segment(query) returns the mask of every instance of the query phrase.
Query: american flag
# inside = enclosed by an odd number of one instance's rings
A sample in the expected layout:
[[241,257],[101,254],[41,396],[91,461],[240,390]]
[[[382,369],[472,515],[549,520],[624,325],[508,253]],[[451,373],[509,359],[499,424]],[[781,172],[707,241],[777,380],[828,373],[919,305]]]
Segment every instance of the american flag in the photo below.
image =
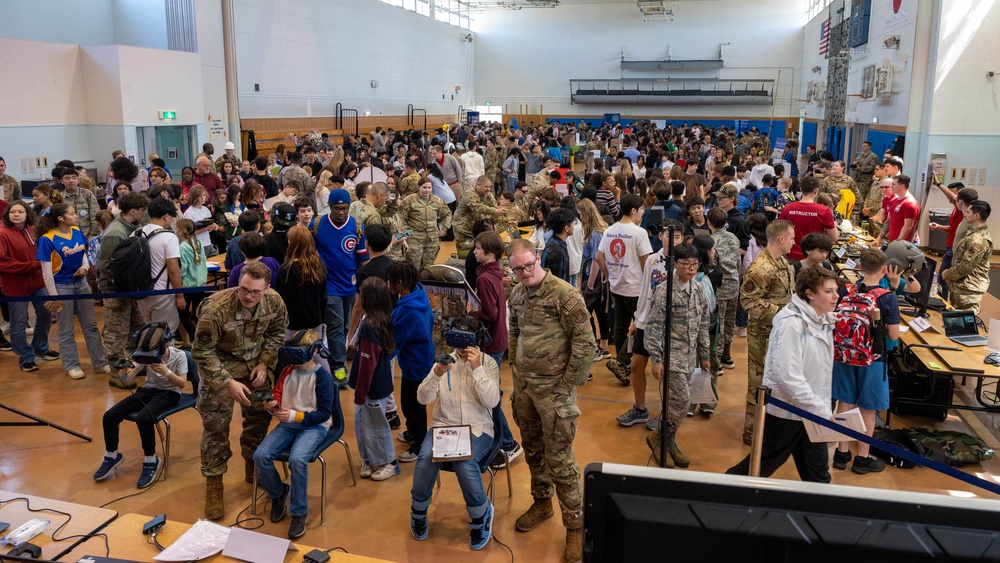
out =
[[831,22],[831,18],[828,17],[821,25],[821,35],[819,47],[819,55],[823,55],[827,54],[829,47],[830,34]]

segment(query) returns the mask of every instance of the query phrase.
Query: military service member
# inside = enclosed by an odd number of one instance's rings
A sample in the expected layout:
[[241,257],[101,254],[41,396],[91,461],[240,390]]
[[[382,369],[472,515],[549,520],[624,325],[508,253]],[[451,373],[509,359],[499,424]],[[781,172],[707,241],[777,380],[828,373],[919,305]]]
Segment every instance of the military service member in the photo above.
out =
[[288,155],[290,164],[281,169],[278,180],[279,186],[283,189],[286,184],[292,180],[297,180],[303,188],[298,195],[307,197],[311,199],[315,199],[315,186],[310,171],[305,170],[302,166],[302,153],[295,152]]
[[965,219],[969,224],[969,228],[962,239],[955,244],[952,267],[940,273],[949,286],[951,304],[957,309],[971,310],[978,315],[983,294],[988,290],[990,283],[989,273],[990,267],[990,259],[993,249],[993,243],[986,222],[991,212],[991,206],[985,201],[977,200],[970,204]]
[[485,153],[485,173],[493,182],[495,186],[503,186],[504,183],[501,169],[504,158],[503,147],[496,145],[495,137],[489,137],[486,142]]
[[415,161],[411,159],[406,159],[404,166],[401,183],[400,182],[399,198],[404,199],[412,194],[416,194],[421,183],[421,176],[417,171],[417,165]]
[[765,356],[772,327],[772,318],[790,301],[794,286],[794,270],[785,257],[794,245],[794,225],[786,220],[774,220],[767,227],[767,245],[747,268],[741,288],[740,303],[747,312],[749,319],[747,330],[748,364],[748,383],[746,401],[746,413],[743,434],[743,442],[749,446],[753,429],[756,409],[756,388],[762,384]]
[[241,161],[235,154],[235,144],[232,142],[226,142],[224,146],[225,153],[217,159],[215,160],[214,164],[215,172],[221,175],[224,163],[229,161],[233,166],[233,170],[238,172],[241,168]]
[[666,434],[668,458],[664,459],[666,467],[689,467],[690,461],[676,446],[676,434],[680,424],[687,415],[690,397],[690,379],[695,368],[711,369],[709,332],[710,314],[707,299],[700,283],[693,281],[700,265],[698,251],[690,244],[681,244],[673,250],[675,260],[672,305],[672,319],[670,339],[670,364],[665,370],[663,348],[667,283],[659,283],[653,295],[653,303],[647,318],[642,346],[648,351],[652,364],[652,375],[660,381],[666,372],[669,391],[668,412],[661,419],[656,431],[648,435],[646,441],[653,452],[654,458],[659,463],[661,431]]
[[2,188],[2,193],[0,195],[6,202],[12,202],[21,198],[21,187],[18,181],[11,176],[5,173],[7,165],[4,159],[0,156],[0,188]]
[[848,190],[854,195],[855,203],[858,199],[858,193],[856,181],[845,173],[845,163],[842,161],[835,161],[830,166],[830,174],[824,177],[821,183],[820,193],[829,193],[833,198],[835,203],[839,203],[843,197],[842,190]]
[[253,454],[267,432],[271,419],[262,402],[253,398],[251,389],[269,389],[272,384],[267,372],[276,365],[278,348],[284,343],[285,331],[289,322],[285,305],[277,292],[269,288],[270,270],[259,262],[244,265],[237,287],[221,291],[207,298],[198,309],[199,320],[191,354],[197,364],[201,378],[197,408],[202,417],[204,428],[201,444],[201,471],[207,479],[205,515],[207,519],[218,520],[224,516],[223,479],[231,453],[229,435],[234,399],[242,406],[243,430],[240,439],[242,457],[245,462],[245,480],[252,483],[254,469]]
[[505,211],[498,208],[493,194],[492,183],[488,176],[483,175],[478,178],[474,190],[466,191],[459,201],[453,220],[453,226],[459,258],[464,259],[472,249],[474,245],[472,229],[475,222],[480,219],[485,218],[493,219],[497,224],[505,221]]
[[398,213],[406,227],[412,234],[408,241],[409,245],[409,260],[419,270],[434,263],[440,248],[440,238],[445,235],[452,222],[451,212],[442,199],[432,194],[432,183],[427,177],[420,177],[418,192],[410,195],[402,200]]
[[862,151],[852,162],[850,167],[854,175],[854,178],[861,191],[861,199],[866,198],[872,185],[873,175],[877,166],[880,164],[877,156],[871,150],[871,143],[865,140],[862,144]]
[[[575,386],[584,384],[591,368],[595,343],[585,302],[577,289],[543,269],[532,243],[526,239],[517,239],[510,244],[507,251],[512,269],[520,283],[512,290],[508,352],[513,374],[512,413],[521,431],[522,443],[531,477],[532,506],[516,520],[515,529],[522,532],[528,532],[553,515],[552,496],[558,497],[567,538],[563,559],[568,562],[582,562],[583,492],[580,473],[572,447],[580,412],[577,407]],[[477,191],[490,185],[478,182]]]

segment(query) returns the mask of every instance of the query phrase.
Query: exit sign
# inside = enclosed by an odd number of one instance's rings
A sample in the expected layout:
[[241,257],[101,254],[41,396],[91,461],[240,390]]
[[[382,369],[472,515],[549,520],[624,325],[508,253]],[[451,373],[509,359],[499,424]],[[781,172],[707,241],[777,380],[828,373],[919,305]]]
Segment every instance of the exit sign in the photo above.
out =
[[483,103],[488,106],[492,104],[491,103],[490,101],[487,101]]
[[176,119],[176,111],[160,111],[159,114],[159,119]]

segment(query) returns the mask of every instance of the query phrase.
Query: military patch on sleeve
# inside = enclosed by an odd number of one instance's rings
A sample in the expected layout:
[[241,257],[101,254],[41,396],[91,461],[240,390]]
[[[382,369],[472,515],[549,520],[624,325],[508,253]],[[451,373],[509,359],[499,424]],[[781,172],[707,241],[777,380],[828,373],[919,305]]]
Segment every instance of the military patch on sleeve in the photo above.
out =
[[578,309],[574,312],[573,319],[576,324],[581,324],[587,321],[588,317],[588,312],[585,310]]
[[207,331],[199,331],[197,334],[197,339],[200,344],[205,345],[209,344],[213,341],[213,336],[211,332]]

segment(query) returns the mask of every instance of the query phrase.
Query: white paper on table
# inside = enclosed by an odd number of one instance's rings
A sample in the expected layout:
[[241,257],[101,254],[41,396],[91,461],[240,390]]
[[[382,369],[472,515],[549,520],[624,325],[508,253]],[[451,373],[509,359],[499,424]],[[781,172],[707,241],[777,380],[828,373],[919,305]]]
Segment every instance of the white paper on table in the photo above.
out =
[[235,527],[232,528],[227,541],[222,555],[254,563],[271,563],[284,560],[288,550],[299,550],[288,540]]
[[711,373],[705,369],[698,368],[692,374],[690,386],[690,396],[689,403],[694,405],[715,403],[719,400],[712,388],[711,381]]
[[852,259],[850,258],[845,261],[844,269],[849,270],[856,270],[857,266],[857,263]]
[[900,334],[906,334],[910,329],[910,327],[906,325],[900,325],[899,328]]
[[218,553],[225,547],[231,529],[207,520],[198,520],[193,526],[172,544],[153,558],[158,561],[192,561],[202,559]]
[[907,321],[910,326],[918,333],[924,332],[926,330],[936,331],[930,323],[925,318],[917,317]]
[[[854,440],[836,431],[804,419],[802,421],[811,442],[829,442],[852,441]],[[866,433],[866,428],[860,410],[857,408],[851,410],[835,414],[833,422],[840,425],[860,433]]]
[[988,341],[986,349],[992,352],[1000,352],[1000,320],[991,318],[989,322],[988,335]]

